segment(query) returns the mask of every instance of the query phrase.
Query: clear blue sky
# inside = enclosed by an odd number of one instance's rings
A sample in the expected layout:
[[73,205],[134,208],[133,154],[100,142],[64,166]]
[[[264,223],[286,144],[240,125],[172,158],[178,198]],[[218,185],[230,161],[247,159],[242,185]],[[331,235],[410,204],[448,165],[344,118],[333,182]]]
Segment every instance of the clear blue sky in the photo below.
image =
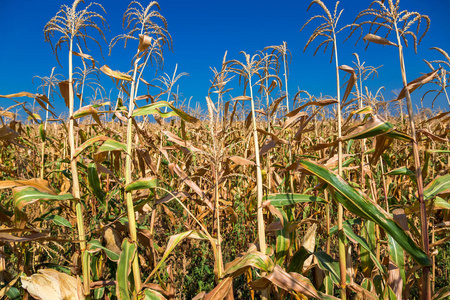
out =
[[[205,108],[205,100],[213,73],[209,67],[219,68],[226,50],[230,59],[243,59],[240,50],[252,54],[270,45],[279,45],[285,40],[292,54],[292,63],[290,67],[289,87],[291,96],[299,89],[308,90],[311,94],[336,95],[334,65],[329,63],[330,52],[313,54],[317,41],[303,54],[304,44],[319,22],[313,22],[300,33],[300,28],[312,15],[323,12],[318,5],[306,12],[309,1],[288,0],[270,1],[203,0],[199,1],[170,0],[160,0],[161,14],[167,19],[169,31],[173,39],[173,52],[165,51],[165,63],[164,72],[171,74],[178,62],[178,72],[186,72],[190,75],[179,80],[179,88],[184,98],[192,98],[191,103],[200,102]],[[23,91],[36,92],[38,83],[32,84],[33,75],[48,76],[53,66],[57,66],[57,72],[67,77],[67,49],[65,45],[60,53],[63,69],[56,62],[49,44],[44,41],[43,27],[64,3],[70,5],[72,1],[46,1],[0,0],[0,23],[2,42],[0,49],[1,64],[0,81],[0,94],[8,94]],[[422,60],[443,59],[442,55],[428,48],[439,47],[450,53],[449,16],[450,0],[401,0],[400,8],[419,12],[432,18],[430,30],[415,54],[412,47],[405,49],[408,81],[430,70]],[[337,37],[340,63],[352,66],[355,59],[352,55],[356,51],[367,66],[383,66],[379,71],[379,77],[367,83],[374,94],[381,85],[387,89],[384,94],[387,99],[393,99],[392,90],[398,90],[402,87],[397,48],[372,45],[364,52],[365,44],[361,41],[355,46],[356,37],[342,44],[348,30]],[[107,44],[103,43],[105,60],[100,56],[97,45],[90,43],[90,54],[102,64],[106,64],[115,70],[128,71],[137,45],[131,41],[126,49],[122,49],[124,44],[120,42],[112,51],[112,56],[107,56]],[[105,17],[110,27],[105,33],[108,42],[113,37],[124,32],[122,28],[122,16],[128,5],[128,1],[108,0],[98,0],[104,7],[107,13]],[[368,7],[371,1],[355,0],[342,0],[339,7],[344,10],[339,25],[344,25],[352,22],[359,11]],[[58,113],[65,110],[64,102],[56,98],[55,106]],[[445,98],[440,97],[434,105],[448,110]],[[148,68],[145,74],[146,81],[155,77],[155,70]],[[111,80],[102,74],[101,83],[109,87]],[[13,102],[1,98],[0,107],[6,107]],[[416,105],[426,85],[422,90],[413,94]],[[334,9],[335,1],[324,0],[330,10]],[[231,94],[237,96],[242,94],[242,88],[236,87]],[[425,107],[431,104],[431,96],[424,103]],[[111,95],[114,100],[118,92],[114,90]],[[81,61],[75,57],[76,65],[81,66]],[[140,1],[146,7],[148,1]],[[18,100],[23,101],[32,99],[23,98]],[[147,93],[143,89],[139,94]]]

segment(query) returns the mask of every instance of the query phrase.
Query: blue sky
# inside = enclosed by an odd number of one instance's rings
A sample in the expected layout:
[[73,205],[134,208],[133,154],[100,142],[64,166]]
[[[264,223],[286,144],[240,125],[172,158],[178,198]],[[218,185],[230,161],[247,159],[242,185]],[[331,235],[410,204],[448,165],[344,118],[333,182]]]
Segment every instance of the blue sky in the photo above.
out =
[[[321,7],[315,5],[307,12],[309,1],[288,0],[270,1],[202,0],[198,1],[160,0],[161,14],[167,19],[169,31],[173,39],[173,52],[165,51],[164,73],[172,74],[177,63],[179,72],[187,72],[190,76],[181,78],[178,82],[182,99],[192,97],[191,104],[198,102],[205,108],[205,99],[213,74],[209,67],[220,68],[223,55],[227,50],[229,59],[243,59],[242,51],[252,54],[270,45],[280,45],[285,40],[292,54],[289,78],[289,92],[292,96],[299,88],[317,96],[321,94],[336,96],[334,64],[329,64],[330,52],[313,54],[318,42],[313,43],[303,54],[304,46],[319,21],[312,23],[300,33],[300,28],[314,14],[322,13]],[[53,66],[58,66],[56,71],[67,78],[67,49],[65,45],[60,53],[62,69],[57,63],[49,44],[44,41],[43,27],[63,4],[71,5],[72,1],[42,1],[0,0],[0,27],[2,31],[0,86],[0,94],[8,94],[21,91],[36,92],[38,80],[32,85],[33,75],[48,76]],[[431,17],[431,27],[415,55],[412,46],[405,49],[406,70],[409,81],[430,70],[422,60],[443,59],[442,55],[428,48],[439,47],[450,53],[449,19],[450,0],[401,0],[400,5],[401,9],[420,12]],[[389,100],[394,97],[392,90],[398,90],[402,87],[397,48],[372,44],[366,52],[362,40],[355,46],[356,36],[342,44],[349,31],[344,31],[337,37],[340,64],[352,65],[355,60],[351,53],[357,52],[367,66],[383,66],[379,71],[379,77],[367,82],[369,88],[374,94],[381,85],[387,88],[383,95]],[[108,57],[107,43],[101,42],[104,49],[105,60],[100,54],[96,45],[92,43],[88,44],[91,51],[83,50],[93,56],[101,65],[106,64],[115,70],[128,71],[137,45],[133,41],[123,50],[123,43],[119,43]],[[98,0],[106,10],[105,18],[110,28],[104,32],[108,43],[112,37],[124,32],[122,28],[122,16],[130,2],[114,0],[104,1]],[[359,11],[368,7],[371,1],[353,0],[342,0],[339,7],[344,10],[339,25],[344,25],[352,22]],[[163,73],[155,74],[155,69],[148,68],[143,77],[148,81]],[[58,113],[65,111],[63,99],[55,98],[55,106]],[[448,110],[446,99],[439,97],[434,106]],[[424,86],[421,91],[413,93],[414,103],[419,104],[420,94],[430,87]],[[230,96],[242,95],[242,89],[235,84]],[[111,80],[102,74],[101,83],[107,87],[111,87]],[[9,106],[12,102],[1,98],[0,108]],[[336,1],[323,0],[331,11]],[[424,106],[430,106],[432,97],[425,99]],[[117,97],[117,89],[111,92],[112,101]],[[75,66],[81,66],[81,61],[75,57]],[[140,1],[146,7],[148,1]],[[139,94],[147,93],[143,89]],[[18,100],[24,101],[29,99],[23,98]]]

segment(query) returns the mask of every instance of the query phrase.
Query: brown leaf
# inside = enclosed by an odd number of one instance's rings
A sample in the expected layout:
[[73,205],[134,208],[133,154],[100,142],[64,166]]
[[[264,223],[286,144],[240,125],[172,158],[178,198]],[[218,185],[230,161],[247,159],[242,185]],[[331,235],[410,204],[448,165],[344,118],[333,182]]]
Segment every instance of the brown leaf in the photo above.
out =
[[228,159],[232,161],[236,164],[241,166],[250,165],[255,165],[255,162],[252,161],[238,156],[232,156],[228,158]]
[[23,276],[21,278],[22,286],[35,298],[45,300],[80,300],[85,299],[82,292],[81,281],[64,273],[59,272],[53,269],[41,269],[37,272],[29,277]]
[[289,292],[294,293],[300,293],[306,296],[320,299],[322,298],[309,280],[309,279],[297,273],[292,272],[288,273],[284,270],[278,265],[275,265],[273,271],[269,274],[258,280],[251,282],[250,285],[255,289],[264,289],[271,283],[280,288]]
[[367,34],[367,35],[363,37],[363,40],[377,44],[386,45],[396,46],[398,45],[394,43],[385,38],[381,37],[377,35],[371,34]]
[[[303,238],[302,245],[302,246],[310,252],[314,252],[315,246],[316,237],[317,225],[316,223],[313,223],[308,229]],[[303,265],[303,270],[306,270],[312,263],[313,257],[311,254],[305,261]]]
[[69,81],[67,80],[63,81],[60,81],[58,84],[60,89],[60,93],[64,100],[67,107],[69,107]]
[[213,209],[213,204],[208,200],[206,195],[200,187],[195,183],[191,180],[190,180],[188,175],[177,165],[173,164],[173,171],[181,178],[179,179],[188,185],[188,186],[194,190],[194,192],[198,194],[205,205],[206,204],[212,211]]
[[176,135],[171,132],[167,131],[163,131],[164,134],[168,137],[168,141],[170,141],[182,147],[184,147],[188,149],[193,152],[200,152],[201,150],[192,145],[189,141],[186,141],[182,139]]
[[11,94],[5,95],[0,95],[0,98],[9,98],[24,97],[35,98],[35,94],[34,94],[27,92],[20,92],[18,93]]
[[56,195],[56,193],[50,185],[47,180],[34,178],[35,179],[23,180],[12,180],[0,181],[0,189],[14,188],[16,187],[25,186],[29,186],[33,187],[42,192],[54,195]]
[[139,40],[138,51],[140,52],[144,52],[152,43],[153,38],[147,35],[141,34],[139,34]]
[[398,299],[402,299],[403,280],[402,279],[400,275],[400,270],[396,264],[391,260],[389,261],[388,272],[389,276],[388,279],[388,283],[390,287],[391,287],[397,298]]
[[344,106],[347,99],[350,94],[353,87],[357,79],[357,76],[354,69],[349,66],[345,65],[343,65],[339,67],[339,69],[349,73],[350,75],[350,77],[347,83],[347,86],[344,95],[342,99],[342,106]]
[[233,278],[231,277],[227,277],[227,278],[221,281],[212,291],[205,295],[204,300],[221,300],[225,298],[228,294],[232,286]]
[[408,89],[410,94],[411,93],[422,85],[434,79],[437,74],[441,69],[442,68],[440,68],[433,71],[423,75],[415,79],[407,84],[407,86],[402,89],[398,96],[396,100],[398,100],[403,99],[406,95],[406,89]]

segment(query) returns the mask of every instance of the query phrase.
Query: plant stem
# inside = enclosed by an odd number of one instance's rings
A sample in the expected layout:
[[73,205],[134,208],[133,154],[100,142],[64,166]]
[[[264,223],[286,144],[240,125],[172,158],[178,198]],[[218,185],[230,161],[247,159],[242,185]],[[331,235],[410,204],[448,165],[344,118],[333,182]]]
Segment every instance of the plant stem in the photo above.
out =
[[[429,243],[428,228],[426,208],[423,192],[423,181],[420,162],[419,152],[414,121],[414,115],[410,93],[407,87],[407,82],[405,66],[401,42],[398,28],[396,23],[394,23],[398,46],[400,63],[403,85],[405,88],[406,101],[411,131],[414,162],[418,192],[418,196],[420,207],[421,231],[423,248],[426,254],[429,255]],[[431,299],[430,270],[429,266],[424,266],[423,269],[422,299]]]
[[[140,58],[137,58],[134,63],[133,78],[131,85],[129,108],[127,130],[127,148],[125,167],[125,176],[126,186],[132,182],[131,155],[132,157],[132,133],[133,119],[132,115],[134,108],[134,104],[136,76],[138,65]],[[128,217],[129,228],[131,240],[138,245],[137,240],[137,235],[135,215],[132,196],[132,192],[126,192],[126,201]],[[138,292],[141,288],[141,277],[139,263],[139,257],[138,254],[133,258],[132,267],[135,288]]]
[[266,248],[265,231],[263,214],[262,205],[263,192],[261,167],[260,160],[259,146],[256,121],[256,116],[254,104],[252,84],[251,77],[252,76],[251,72],[248,72],[248,77],[250,90],[251,104],[252,116],[253,130],[254,144],[256,164],[257,193],[257,212],[258,234],[258,239],[261,253],[266,254]]
[[[69,52],[69,140],[71,164],[72,180],[72,190],[74,198],[77,199],[76,206],[76,213],[78,232],[80,242],[81,254],[83,258],[86,250],[86,240],[83,215],[80,196],[80,190],[77,166],[77,157],[74,157],[75,151],[75,143],[74,139],[75,135],[74,128],[74,117],[73,119],[74,110],[73,77],[73,67],[72,56],[73,39],[70,39]],[[89,297],[90,293],[90,256],[87,254],[87,258],[82,260],[83,285],[84,289],[84,295]]]
[[[338,203],[338,226],[339,246],[338,244],[339,252],[339,260],[341,283],[341,299],[345,300],[347,298],[346,287],[346,258],[347,256],[345,248],[345,236],[343,230],[343,207],[341,203]],[[341,128],[342,127],[341,120],[341,114],[340,91],[340,85],[339,68],[337,48],[336,37],[335,33],[333,28],[333,43],[334,47],[335,59],[337,94],[337,111],[338,143],[338,175],[342,177],[342,143],[341,139],[342,135]]]

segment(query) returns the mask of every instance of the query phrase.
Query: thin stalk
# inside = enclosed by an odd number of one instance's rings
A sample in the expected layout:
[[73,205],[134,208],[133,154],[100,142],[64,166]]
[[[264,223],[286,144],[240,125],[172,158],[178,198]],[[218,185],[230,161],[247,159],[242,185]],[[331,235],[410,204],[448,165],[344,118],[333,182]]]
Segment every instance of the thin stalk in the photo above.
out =
[[[42,141],[41,150],[41,165],[40,178],[43,179],[44,179],[44,173],[45,153],[45,141]],[[51,85],[51,80],[53,76],[54,70],[54,68],[52,68],[52,71],[50,76],[48,89],[47,94],[47,98],[50,99]],[[49,106],[49,105],[47,102],[46,109],[47,107],[46,114],[46,118],[44,124],[44,132],[46,131],[48,122]]]
[[[73,82],[73,63],[72,59],[73,39],[70,39],[69,50],[69,141],[71,162],[72,182],[73,186],[72,188],[73,196],[77,199],[76,206],[76,215],[79,241],[80,239],[81,256],[84,258],[86,249],[86,240],[83,215],[80,197],[80,189],[77,166],[77,157],[74,157],[75,151],[75,143],[74,139],[75,135],[74,128],[74,105]],[[82,259],[83,289],[85,296],[89,297],[90,293],[90,257],[88,254],[85,259]]]
[[[414,119],[414,115],[411,98],[409,90],[405,88],[406,102],[409,118],[409,123],[411,130],[413,154],[415,167],[418,192],[418,196],[420,207],[421,231],[423,248],[426,254],[429,255],[429,242],[428,227],[426,207],[423,192],[423,181],[417,140]],[[423,276],[422,295],[422,299],[431,299],[430,271],[430,267],[424,266],[422,276]],[[406,72],[403,54],[401,41],[398,28],[396,23],[394,23],[397,40],[403,85],[406,88],[407,84]]]
[[283,55],[284,71],[285,85],[286,101],[286,105],[287,113],[289,113],[290,112],[289,101],[288,87],[287,72],[287,64],[286,60],[287,52],[287,47],[286,42],[283,42]]
[[86,64],[84,60],[85,59],[82,59],[83,67],[83,74],[82,85],[80,99],[80,109],[81,109],[83,101],[84,92],[84,88],[86,76]]
[[[125,167],[125,177],[126,185],[130,184],[132,181],[131,158],[132,152],[132,133],[133,119],[132,115],[134,108],[134,104],[136,76],[138,65],[140,58],[137,58],[134,63],[133,78],[131,85],[129,109],[127,129],[127,148]],[[131,240],[137,245],[137,234],[136,225],[135,214],[131,192],[126,192],[126,199],[128,218],[129,228]],[[140,272],[139,259],[137,254],[133,259],[132,266],[133,276],[134,280],[135,288],[138,292],[141,288],[141,276]]]
[[258,239],[260,247],[260,251],[264,254],[266,253],[266,248],[265,231],[263,214],[262,205],[263,191],[262,176],[260,159],[259,148],[258,136],[257,131],[256,118],[253,95],[252,83],[251,78],[251,72],[248,72],[248,77],[250,90],[251,104],[252,115],[253,131],[254,143],[256,164],[257,194],[257,212],[258,234]]
[[[343,230],[343,208],[342,204],[338,203],[338,227],[339,235],[338,233],[339,243],[338,247],[339,249],[339,260],[341,283],[341,299],[345,300],[347,298],[346,287],[346,258],[347,256],[345,246],[345,236]],[[336,37],[335,33],[333,28],[333,41],[335,57],[336,71],[337,98],[337,116],[338,120],[337,124],[338,128],[338,175],[342,177],[342,143],[341,139],[342,135],[341,128],[342,127],[341,120],[341,114],[340,91],[340,85],[339,68],[337,48]]]

